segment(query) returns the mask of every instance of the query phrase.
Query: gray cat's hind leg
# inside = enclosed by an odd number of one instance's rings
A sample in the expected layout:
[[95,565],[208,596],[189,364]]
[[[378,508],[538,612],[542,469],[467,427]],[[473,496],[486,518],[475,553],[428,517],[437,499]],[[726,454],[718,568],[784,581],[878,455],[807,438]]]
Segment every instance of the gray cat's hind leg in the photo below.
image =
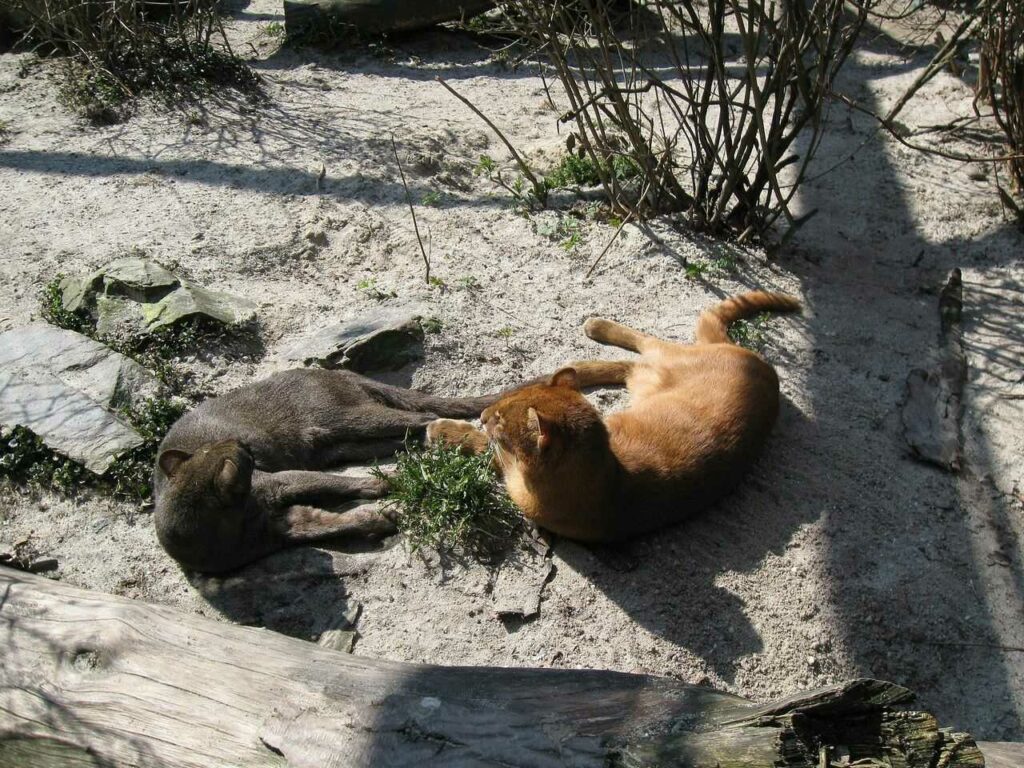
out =
[[269,480],[274,486],[276,506],[284,506],[292,504],[315,504],[321,506],[330,506],[336,503],[358,499],[369,499],[378,498],[386,492],[387,487],[385,482],[375,477],[345,477],[324,472],[297,470],[289,470],[273,473]]
[[382,536],[394,533],[397,529],[392,519],[381,512],[376,504],[361,504],[344,511],[335,512],[305,505],[293,505],[284,510],[282,516],[276,521],[279,535],[287,542],[307,542],[345,536]]

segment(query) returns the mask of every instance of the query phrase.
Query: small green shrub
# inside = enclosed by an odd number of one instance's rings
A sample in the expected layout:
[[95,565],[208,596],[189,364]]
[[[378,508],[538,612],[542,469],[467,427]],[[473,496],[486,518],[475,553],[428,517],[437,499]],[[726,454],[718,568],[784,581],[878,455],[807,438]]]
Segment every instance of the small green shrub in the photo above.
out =
[[66,496],[75,496],[84,489],[92,489],[118,499],[142,503],[152,499],[152,474],[159,443],[173,424],[186,411],[183,403],[159,397],[146,400],[134,408],[123,410],[120,415],[137,430],[144,440],[143,444],[119,457],[101,477],[95,475],[73,460],[51,450],[30,430],[21,426],[8,430],[0,430],[0,478],[30,489],[44,489]]
[[709,275],[722,276],[734,271],[736,268],[736,263],[733,259],[725,257],[710,259],[700,259],[686,262],[684,265],[685,276],[689,279],[701,279]]
[[736,344],[756,351],[763,347],[767,340],[766,329],[772,317],[769,313],[761,313],[751,318],[737,320],[730,324],[728,331],[729,338]]
[[94,329],[94,325],[87,311],[83,310],[72,312],[66,310],[63,304],[62,293],[60,286],[62,281],[66,276],[62,273],[58,273],[52,280],[43,287],[40,296],[40,310],[43,317],[46,321],[61,328],[91,335]]
[[397,297],[397,293],[394,290],[386,291],[379,287],[375,278],[370,277],[361,280],[356,284],[356,289],[372,300],[380,302],[388,299]]
[[63,495],[72,495],[89,480],[89,472],[79,464],[50,450],[37,435],[25,427],[16,426],[11,430],[0,429],[0,477],[18,485],[51,489]]
[[142,503],[151,499],[153,494],[152,477],[159,444],[170,428],[185,412],[186,406],[181,402],[159,397],[147,399],[136,407],[123,410],[122,414],[142,436],[144,444],[120,457],[104,475],[102,489],[115,497]]
[[428,316],[420,320],[420,326],[425,334],[437,334],[441,332],[443,328],[443,321],[439,318],[435,316]]
[[398,512],[396,523],[412,550],[428,547],[441,552],[463,554],[476,558],[491,558],[505,549],[520,528],[522,519],[517,509],[498,484],[490,452],[479,455],[465,455],[457,446],[437,445],[424,448],[407,445],[405,453],[399,455],[396,472],[389,476],[376,469],[376,475],[388,481],[390,489],[386,506]]
[[[572,152],[563,157],[559,164],[545,176],[545,183],[550,189],[563,188],[574,186],[598,186],[603,182],[596,162],[588,155],[580,156]],[[605,165],[611,177],[623,181],[639,177],[642,171],[636,161],[626,155],[613,155]]]

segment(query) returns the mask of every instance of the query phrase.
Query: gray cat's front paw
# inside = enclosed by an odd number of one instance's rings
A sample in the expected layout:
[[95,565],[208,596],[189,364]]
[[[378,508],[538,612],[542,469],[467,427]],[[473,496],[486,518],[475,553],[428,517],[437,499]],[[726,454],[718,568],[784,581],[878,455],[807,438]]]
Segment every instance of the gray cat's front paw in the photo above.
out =
[[442,443],[457,445],[463,442],[466,436],[477,431],[471,423],[466,421],[442,418],[433,421],[426,426],[426,444],[431,445]]

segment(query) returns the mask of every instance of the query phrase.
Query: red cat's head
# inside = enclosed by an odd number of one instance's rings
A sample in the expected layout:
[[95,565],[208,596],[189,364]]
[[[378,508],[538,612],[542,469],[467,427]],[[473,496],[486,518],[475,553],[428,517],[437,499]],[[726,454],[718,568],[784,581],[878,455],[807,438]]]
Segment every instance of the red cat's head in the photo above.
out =
[[578,450],[607,444],[607,433],[597,411],[579,391],[576,370],[570,367],[557,370],[548,383],[526,387],[511,394],[483,411],[481,420],[495,450],[496,457],[503,465],[512,458],[525,467],[534,467],[556,462],[569,450]]

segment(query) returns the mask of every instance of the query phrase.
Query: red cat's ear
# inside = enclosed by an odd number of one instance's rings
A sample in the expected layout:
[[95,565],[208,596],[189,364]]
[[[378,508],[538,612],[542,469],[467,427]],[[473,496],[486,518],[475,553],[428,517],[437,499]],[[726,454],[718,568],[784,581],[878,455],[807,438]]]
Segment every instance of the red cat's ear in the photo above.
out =
[[187,452],[175,449],[168,449],[161,453],[158,460],[158,464],[160,468],[168,478],[173,478],[183,464],[193,455]]
[[534,408],[530,407],[527,412],[527,422],[528,426],[536,435],[536,442],[538,451],[542,451],[549,446],[552,438],[552,423],[540,416]]
[[555,372],[550,381],[550,386],[558,386],[567,387],[573,389],[579,389],[578,377],[576,369],[572,367],[565,367]]

